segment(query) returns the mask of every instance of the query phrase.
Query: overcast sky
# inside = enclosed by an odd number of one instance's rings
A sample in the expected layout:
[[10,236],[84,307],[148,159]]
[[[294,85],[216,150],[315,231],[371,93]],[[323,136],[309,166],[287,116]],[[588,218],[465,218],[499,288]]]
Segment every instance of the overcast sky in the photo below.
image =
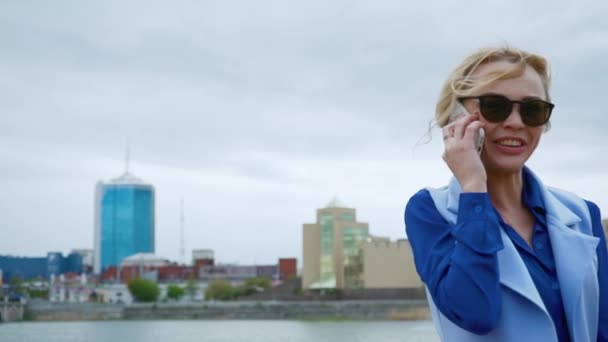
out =
[[156,254],[179,261],[179,200],[184,198],[186,260],[194,248],[213,248],[218,262],[275,263],[279,257],[296,257],[301,261],[302,223],[314,223],[316,211],[337,196],[346,206],[357,208],[357,220],[369,223],[372,235],[404,238],[403,209],[409,197],[423,187],[444,185],[451,175],[441,159],[442,145],[436,128],[429,143],[423,143],[441,85],[450,70],[475,48],[506,43],[546,55],[553,69],[553,124],[528,164],[549,185],[567,189],[593,201],[608,215],[608,156],[606,149],[608,70],[608,1],[511,1],[498,5],[486,0],[461,2],[435,1],[306,1],[177,1],[158,3],[143,1],[1,2],[0,12],[0,254],[43,256],[49,251],[69,252],[72,248],[93,248],[93,203],[95,183],[122,175],[127,141],[131,142],[131,172],[156,187]]

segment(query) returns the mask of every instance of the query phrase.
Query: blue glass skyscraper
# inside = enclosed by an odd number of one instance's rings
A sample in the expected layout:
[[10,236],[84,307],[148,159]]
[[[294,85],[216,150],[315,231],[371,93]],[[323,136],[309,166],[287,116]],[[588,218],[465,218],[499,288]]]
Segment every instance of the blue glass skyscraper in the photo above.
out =
[[126,171],[123,175],[106,183],[101,181],[97,183],[95,194],[95,242],[94,273],[98,274],[102,272],[109,266],[119,265],[123,259],[137,253],[155,253],[155,202],[154,187],[144,182]]

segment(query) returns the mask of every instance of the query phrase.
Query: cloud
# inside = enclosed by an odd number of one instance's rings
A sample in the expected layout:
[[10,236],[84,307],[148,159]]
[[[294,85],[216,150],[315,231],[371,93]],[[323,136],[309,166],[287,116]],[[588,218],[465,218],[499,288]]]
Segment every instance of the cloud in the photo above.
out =
[[[131,144],[134,173],[157,187],[157,253],[177,260],[178,256],[179,201],[185,199],[187,248],[213,248],[221,261],[274,262],[281,256],[301,257],[301,224],[314,221],[316,208],[323,206],[335,195],[358,210],[358,218],[369,223],[372,234],[404,237],[402,218],[404,203],[419,188],[444,184],[450,174],[440,158],[441,144],[436,133],[428,144],[416,145],[427,131],[441,84],[449,71],[470,51],[482,45],[508,43],[545,54],[553,65],[553,100],[557,103],[552,126],[530,164],[554,184],[594,199],[606,213],[604,171],[608,161],[601,149],[607,120],[603,108],[607,49],[605,16],[608,5],[593,3],[550,2],[494,4],[478,1],[469,6],[433,1],[411,4],[400,1],[366,2],[349,1],[286,3],[278,1],[204,3],[181,1],[168,6],[146,2],[107,2],[92,4],[56,2],[51,7],[25,2],[1,5],[0,12],[0,52],[4,58],[0,68],[0,186],[0,212],[6,213],[0,250],[13,254],[42,255],[49,251],[93,246],[92,203],[95,181],[120,175],[127,141]],[[32,242],[29,236],[48,234],[50,239]]]

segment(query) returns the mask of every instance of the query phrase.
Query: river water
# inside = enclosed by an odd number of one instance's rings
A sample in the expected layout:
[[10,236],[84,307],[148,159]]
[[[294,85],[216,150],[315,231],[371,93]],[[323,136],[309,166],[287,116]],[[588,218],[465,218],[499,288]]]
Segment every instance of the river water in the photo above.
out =
[[317,342],[362,341],[385,342],[411,342],[418,341],[431,342],[439,340],[430,321],[348,322],[267,321],[263,320],[254,321],[224,320],[220,321],[207,320],[165,321],[105,321],[0,323],[0,342],[29,342],[34,341],[57,342],[116,342],[173,341],[177,342],[196,341],[225,342],[305,342],[312,341]]

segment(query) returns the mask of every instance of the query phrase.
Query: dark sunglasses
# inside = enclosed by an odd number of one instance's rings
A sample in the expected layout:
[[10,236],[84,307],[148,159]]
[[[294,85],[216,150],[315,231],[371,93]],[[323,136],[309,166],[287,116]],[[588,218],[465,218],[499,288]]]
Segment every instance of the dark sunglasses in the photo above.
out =
[[549,102],[534,98],[517,101],[513,101],[504,96],[491,94],[493,95],[487,95],[460,97],[457,99],[461,102],[471,99],[477,99],[479,102],[479,108],[482,115],[487,121],[494,123],[498,123],[507,119],[511,113],[515,103],[519,104],[519,112],[523,122],[526,126],[536,127],[541,126],[548,122],[555,104]]

